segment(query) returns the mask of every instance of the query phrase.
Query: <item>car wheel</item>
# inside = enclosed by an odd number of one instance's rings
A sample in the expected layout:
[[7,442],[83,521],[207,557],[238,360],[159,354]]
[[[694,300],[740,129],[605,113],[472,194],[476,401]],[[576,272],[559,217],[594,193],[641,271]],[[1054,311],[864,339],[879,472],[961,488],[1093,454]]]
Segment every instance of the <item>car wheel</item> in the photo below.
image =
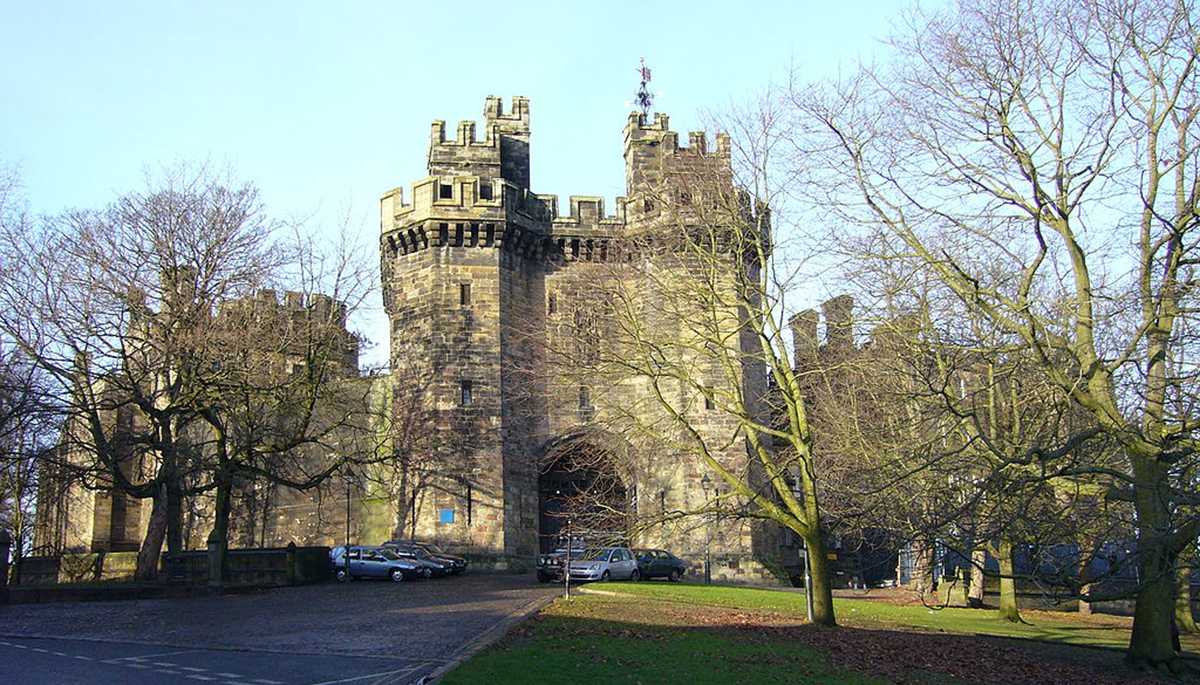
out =
[[393,569],[390,573],[390,579],[395,582],[402,582],[405,578],[403,571],[400,569]]
[[349,579],[349,575],[345,569],[338,569],[335,573],[335,577],[338,582],[345,582]]
[[433,574],[431,570],[428,567],[420,569],[424,578],[431,578]]
[[639,581],[640,577],[640,572],[635,569],[632,573],[630,577],[630,582],[635,582]]
[[602,581],[606,581],[610,580],[610,572],[607,570],[605,570],[602,575],[600,579]]
[[681,579],[681,572],[677,569],[672,569],[668,577],[670,582],[679,582]]

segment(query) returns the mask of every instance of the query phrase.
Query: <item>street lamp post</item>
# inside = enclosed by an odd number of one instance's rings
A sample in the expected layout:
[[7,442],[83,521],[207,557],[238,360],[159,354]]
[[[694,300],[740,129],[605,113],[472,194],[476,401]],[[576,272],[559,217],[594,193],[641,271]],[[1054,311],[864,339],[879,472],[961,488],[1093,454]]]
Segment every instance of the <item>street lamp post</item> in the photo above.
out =
[[345,528],[345,550],[343,555],[346,577],[350,579],[350,572],[351,518],[351,489],[353,482],[353,474],[348,470],[342,472],[342,479],[346,487],[346,505]]
[[[705,538],[705,565],[704,572],[705,584],[711,584],[711,552],[712,530],[712,523],[709,517],[705,524],[706,537]],[[701,479],[701,485],[705,500],[705,506],[707,507],[709,499],[709,491],[712,485],[712,481],[706,472]]]

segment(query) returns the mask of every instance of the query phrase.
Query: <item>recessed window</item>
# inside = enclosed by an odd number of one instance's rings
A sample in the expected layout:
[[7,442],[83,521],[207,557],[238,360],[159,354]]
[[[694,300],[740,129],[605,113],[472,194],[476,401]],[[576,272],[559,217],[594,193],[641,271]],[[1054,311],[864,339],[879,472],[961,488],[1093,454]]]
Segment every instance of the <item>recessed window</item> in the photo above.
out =
[[439,184],[439,197],[442,199],[453,199],[453,189],[452,185],[446,184]]
[[548,295],[547,310],[549,314],[555,314],[557,311],[557,296],[554,292]]
[[579,391],[579,409],[584,410],[592,408],[590,393],[590,389],[586,386],[580,386]]
[[460,381],[460,406],[467,406],[471,404],[473,399],[472,396],[472,381]]
[[654,201],[647,199],[643,201],[643,211],[647,213],[651,212],[655,209]]
[[712,410],[716,407],[713,398],[713,391],[712,387],[706,387],[704,392],[705,400],[705,410]]
[[471,304],[471,284],[460,284],[460,306],[466,306]]
[[485,200],[489,200],[493,199],[493,188],[490,182],[485,181],[481,181],[479,188],[479,198]]

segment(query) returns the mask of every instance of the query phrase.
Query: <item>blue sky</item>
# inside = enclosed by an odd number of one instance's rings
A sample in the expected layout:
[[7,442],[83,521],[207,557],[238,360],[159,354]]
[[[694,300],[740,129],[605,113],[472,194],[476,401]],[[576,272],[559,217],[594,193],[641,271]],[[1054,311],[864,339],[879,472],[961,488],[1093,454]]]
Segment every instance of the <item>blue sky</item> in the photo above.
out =
[[270,212],[279,216],[313,214],[313,227],[332,224],[346,210],[370,243],[378,232],[377,203],[380,193],[423,177],[430,121],[480,120],[486,94],[531,97],[533,187],[537,192],[612,198],[623,193],[621,131],[637,81],[636,66],[641,55],[654,71],[653,90],[664,92],[657,108],[671,115],[672,128],[681,132],[701,127],[699,112],[752,96],[794,64],[804,76],[817,76],[870,52],[901,4],[887,0],[695,2],[369,2],[335,3],[207,0],[203,2],[69,2],[13,2],[0,23],[0,166],[18,165],[31,209],[52,214],[68,207],[97,207],[141,183],[143,170],[182,159],[229,163],[238,177],[258,184]]

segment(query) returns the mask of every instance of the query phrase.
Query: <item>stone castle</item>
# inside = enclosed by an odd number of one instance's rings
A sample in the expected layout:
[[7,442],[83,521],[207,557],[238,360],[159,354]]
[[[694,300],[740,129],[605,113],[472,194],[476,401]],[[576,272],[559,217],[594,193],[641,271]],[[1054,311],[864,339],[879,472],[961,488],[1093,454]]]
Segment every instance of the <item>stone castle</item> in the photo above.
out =
[[[390,322],[397,451],[409,454],[426,487],[407,506],[406,533],[493,556],[501,566],[550,547],[561,528],[564,492],[603,489],[612,495],[609,504],[645,521],[655,512],[696,510],[706,501],[704,467],[651,446],[631,444],[613,432],[603,407],[591,401],[587,383],[572,385],[543,365],[545,349],[606,344],[605,331],[589,325],[613,278],[648,290],[662,285],[642,277],[644,265],[630,249],[636,238],[679,225],[700,202],[686,183],[702,179],[726,196],[734,195],[729,136],[719,135],[711,150],[704,133],[691,133],[684,147],[663,114],[630,113],[623,134],[627,192],[609,215],[602,197],[572,196],[561,216],[558,196],[535,193],[530,186],[530,106],[527,98],[514,97],[507,112],[500,97],[486,99],[482,133],[468,120],[449,138],[444,121],[433,122],[428,157],[429,177],[383,195],[381,249],[383,296]],[[688,529],[663,525],[642,527],[632,541],[635,545],[668,547],[689,558],[702,559],[707,545],[716,560],[714,573],[729,580],[761,581],[764,569],[752,559],[778,555],[777,535],[727,519]],[[715,410],[694,420],[699,429],[732,435],[727,417]],[[617,401],[634,407],[647,391],[632,383],[618,390]],[[725,449],[729,463],[746,462],[745,445],[734,442]],[[751,392],[765,393],[765,379],[746,377]],[[426,435],[414,435],[413,422],[424,424]]]
[[[534,193],[530,186],[530,104],[525,97],[514,97],[507,111],[500,97],[487,97],[482,132],[475,122],[461,122],[451,138],[442,120],[432,123],[427,177],[382,196],[380,249],[384,305],[390,320],[390,376],[379,386],[393,463],[381,472],[334,480],[313,494],[254,490],[270,500],[243,499],[233,545],[336,544],[348,539],[375,545],[392,536],[431,539],[495,568],[530,568],[535,555],[556,545],[572,495],[602,492],[610,530],[637,546],[664,547],[699,566],[710,556],[714,579],[757,584],[768,580],[767,562],[778,561],[784,536],[772,526],[728,517],[699,519],[666,514],[699,510],[720,491],[696,456],[674,454],[653,443],[631,441],[614,427],[609,406],[646,403],[648,390],[636,383],[616,381],[606,403],[591,395],[592,385],[547,363],[548,350],[605,346],[611,340],[599,320],[614,283],[642,293],[648,303],[664,281],[647,278],[638,240],[690,223],[704,208],[703,192],[743,198],[733,186],[730,139],[722,133],[711,148],[703,132],[690,133],[685,147],[663,114],[630,113],[622,134],[627,190],[610,215],[600,197],[571,196],[563,214],[557,196]],[[98,551],[134,548],[145,528],[147,504],[113,492],[72,490],[39,526],[40,544],[60,550]],[[746,445],[733,439],[737,423],[701,400],[691,424],[723,446],[718,458],[738,469],[748,462]],[[766,378],[748,370],[739,381],[748,397],[766,397]],[[202,548],[206,512],[202,511],[186,546]],[[698,178],[711,190],[695,191]],[[680,394],[681,405],[697,400]],[[619,530],[634,519],[638,527]]]

